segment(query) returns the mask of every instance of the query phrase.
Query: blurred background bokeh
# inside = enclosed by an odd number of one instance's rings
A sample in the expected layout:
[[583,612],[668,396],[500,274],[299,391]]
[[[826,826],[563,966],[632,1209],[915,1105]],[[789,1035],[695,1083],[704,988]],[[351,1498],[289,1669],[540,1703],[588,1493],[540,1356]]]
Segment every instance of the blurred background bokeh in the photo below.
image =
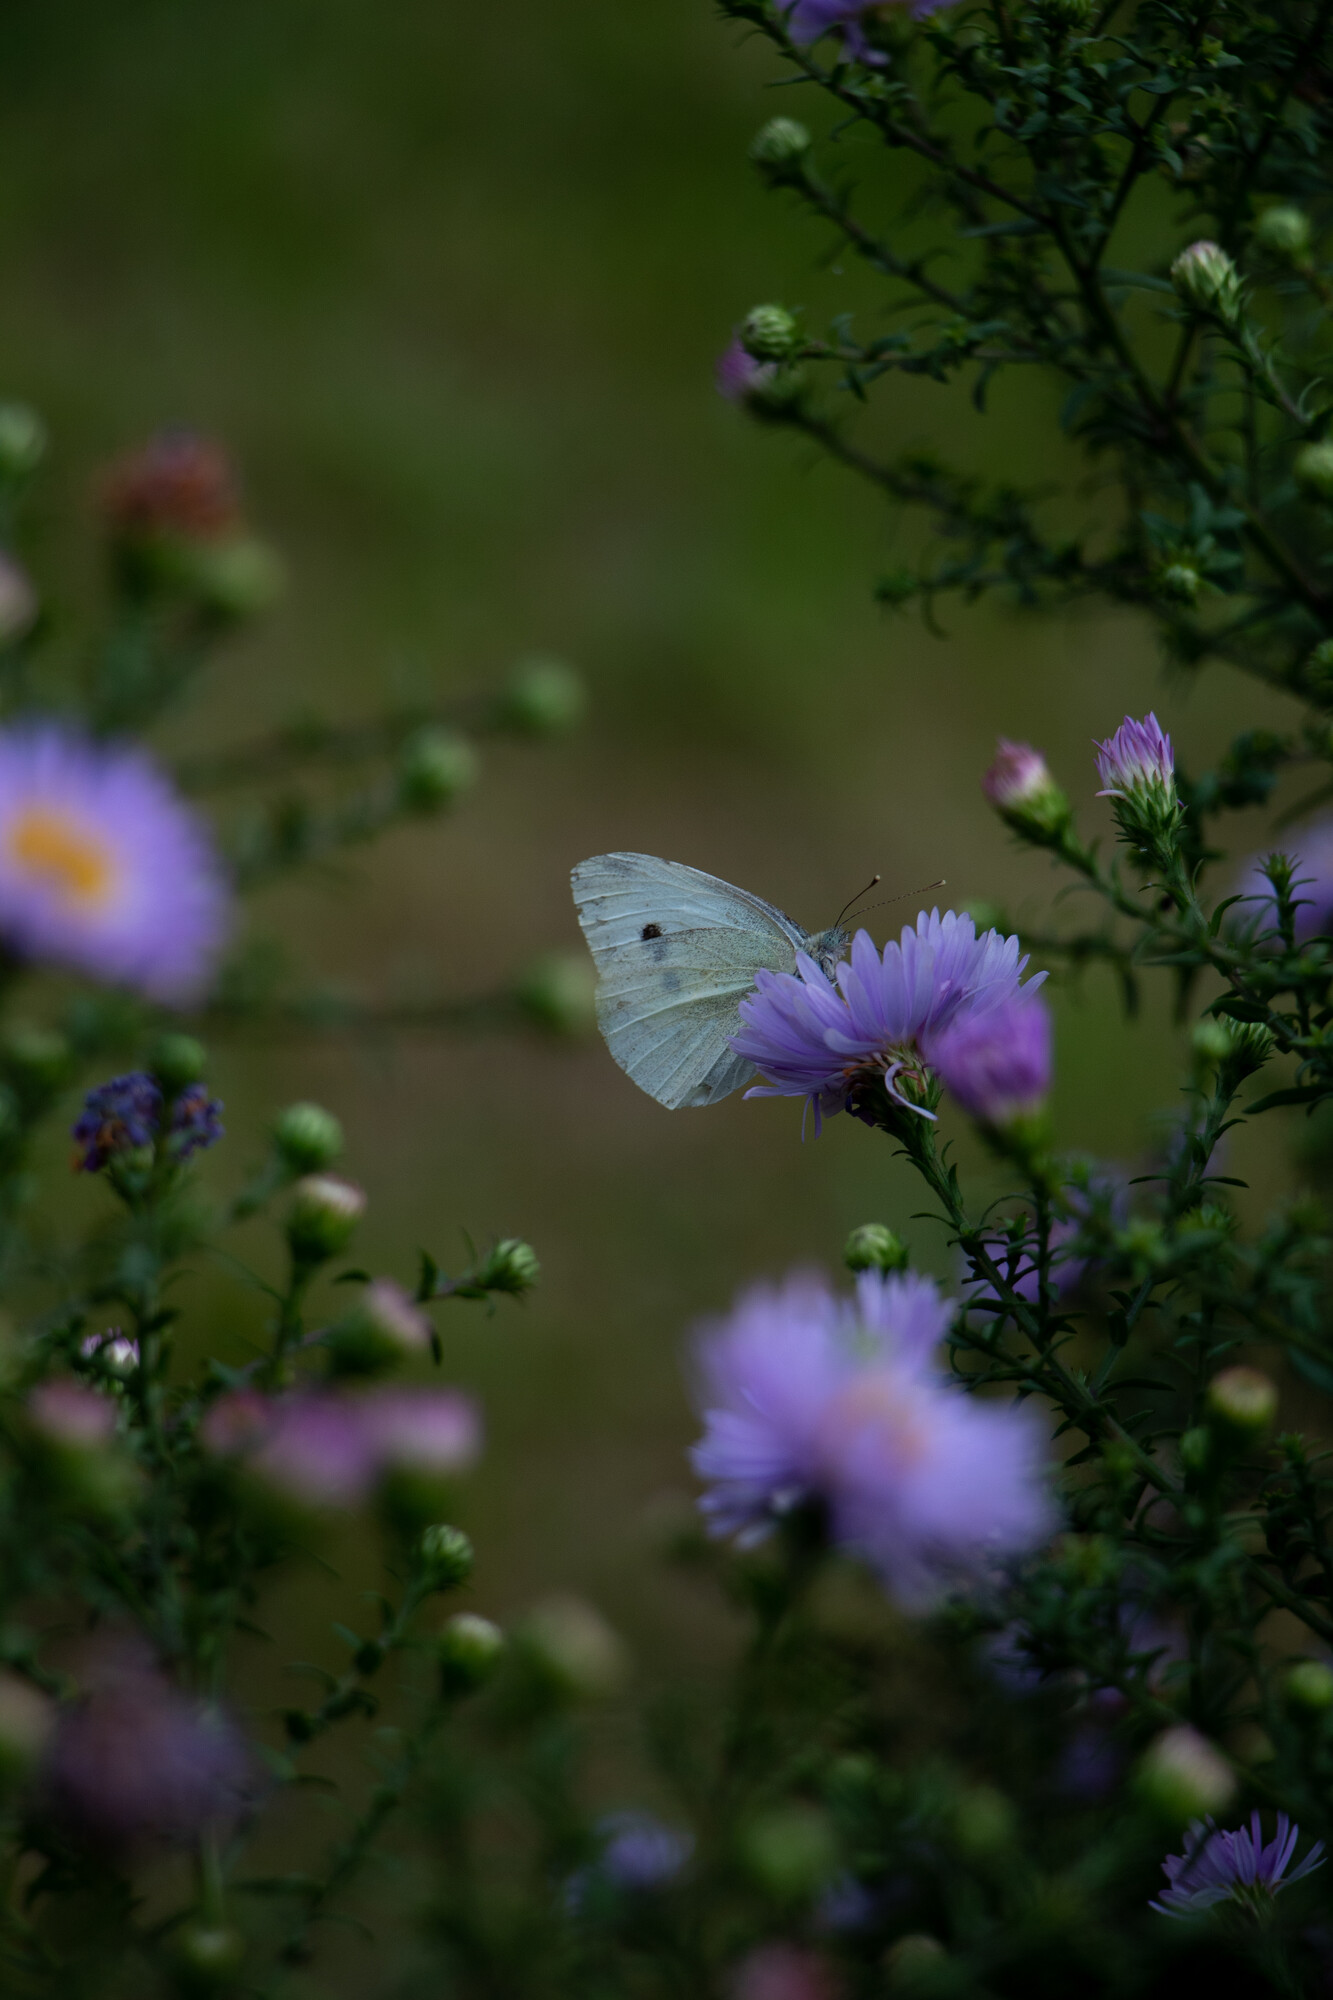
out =
[[[441,824],[399,832],[334,877],[259,899],[252,924],[296,939],[312,968],[369,995],[484,992],[542,949],[578,946],[567,880],[572,862],[607,847],[642,848],[706,867],[822,926],[875,869],[889,894],[947,877],[941,900],[993,899],[1037,912],[1052,885],[1041,863],[1013,853],[977,791],[997,730],[1036,738],[1093,823],[1091,740],[1154,700],[1197,764],[1260,705],[1226,680],[1164,688],[1148,631],[1132,619],[944,607],[940,637],[873,604],[875,573],[911,557],[915,532],[784,435],[765,435],[713,392],[712,361],[743,311],[761,297],[874,314],[868,279],[754,181],[744,149],[773,109],[822,114],[769,90],[771,62],[696,0],[517,0],[487,9],[448,0],[116,0],[9,0],[0,75],[0,389],[43,410],[55,440],[25,549],[38,578],[81,577],[81,592],[51,604],[60,646],[88,627],[100,588],[88,494],[99,463],[166,423],[224,438],[244,470],[251,516],[289,565],[281,607],[232,651],[164,748],[209,746],[309,711],[350,717],[398,695],[435,699],[494,685],[524,653],[553,652],[578,666],[592,691],[588,725],[556,748],[495,747],[476,796]],[[272,1105],[308,1095],[337,1110],[372,1204],[359,1247],[371,1267],[408,1272],[417,1247],[463,1262],[461,1231],[523,1234],[540,1252],[544,1282],[526,1306],[447,1320],[446,1372],[483,1394],[491,1441],[467,1511],[482,1556],[472,1602],[501,1617],[555,1585],[590,1593],[655,1663],[710,1642],[682,1590],[664,1590],[639,1560],[666,1498],[687,1492],[686,1329],[750,1277],[804,1262],[834,1263],[851,1225],[888,1220],[943,1274],[950,1255],[890,1150],[844,1119],[802,1144],[798,1106],[750,1102],[669,1115],[632,1087],[601,1048],[495,1035],[218,1045],[212,1070],[231,1128],[215,1180],[253,1160]],[[1109,983],[1060,994],[1058,1120],[1067,1145],[1141,1159],[1183,1070],[1179,1040],[1160,1004],[1126,1025]],[[883,431],[1034,482],[1048,477],[1053,387],[999,393],[983,419],[960,394],[915,379],[890,400]],[[242,1339],[260,1310],[240,1279],[213,1270],[197,1286],[215,1340]],[[912,899],[869,918],[881,939],[915,912]],[[851,143],[847,157],[890,199],[883,168]],[[319,1577],[298,1584],[318,1626]]]

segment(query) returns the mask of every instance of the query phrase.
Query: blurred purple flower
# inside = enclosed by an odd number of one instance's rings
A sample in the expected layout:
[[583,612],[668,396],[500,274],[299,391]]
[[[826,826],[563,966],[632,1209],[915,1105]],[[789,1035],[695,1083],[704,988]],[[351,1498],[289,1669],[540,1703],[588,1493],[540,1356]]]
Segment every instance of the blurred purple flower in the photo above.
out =
[[1000,809],[1011,809],[1043,796],[1053,783],[1043,755],[1030,744],[1000,737],[997,741],[995,758],[982,779],[982,791],[990,803]]
[[1097,767],[1102,789],[1098,796],[1122,797],[1168,790],[1174,793],[1174,759],[1170,738],[1162,730],[1154,714],[1150,712],[1141,722],[1128,717],[1111,737],[1097,745]]
[[226,1134],[221,1120],[224,1107],[220,1100],[210,1097],[205,1084],[197,1083],[182,1091],[174,1103],[171,1124],[172,1150],[176,1158],[183,1161],[197,1151],[209,1148]]
[[244,1388],[225,1392],[214,1401],[205,1414],[199,1428],[200,1441],[207,1452],[218,1457],[239,1456],[257,1447],[273,1428],[275,1404],[258,1390]]
[[140,1354],[139,1344],[136,1339],[125,1336],[119,1328],[111,1328],[103,1332],[86,1335],[80,1343],[80,1354],[83,1359],[98,1362],[108,1373],[121,1378],[128,1376],[139,1366]]
[[116,1429],[116,1406],[113,1400],[96,1390],[69,1378],[57,1378],[37,1385],[26,1398],[25,1410],[30,1427],[48,1444],[75,1451],[98,1450],[109,1443]]
[[1035,1112],[1050,1089],[1052,1068],[1051,1015],[1044,999],[1028,987],[993,1006],[962,1013],[931,1042],[931,1061],[946,1087],[970,1115],[995,1127],[1008,1124],[1017,1118]]
[[970,916],[924,912],[880,953],[864,930],[852,942],[850,962],[835,967],[836,986],[806,954],[798,955],[798,975],[759,971],[755,991],[740,1002],[741,1032],[730,1043],[769,1080],[748,1090],[747,1097],[805,1096],[821,1114],[844,1110],[858,1087],[880,1081],[896,1101],[913,1110],[894,1083],[899,1075],[919,1075],[940,1035],[963,1016],[1000,1005],[1020,991],[1031,994],[1047,975],[1040,973],[1021,986],[1026,957],[1020,959],[1018,939],[991,930],[978,937]]
[[868,1559],[896,1599],[910,1606],[927,1604],[951,1581],[977,1578],[1001,1558],[1035,1546],[1055,1525],[1042,1477],[1044,1448],[1035,1419],[1024,1409],[978,1402],[944,1377],[933,1355],[953,1309],[928,1278],[868,1271],[857,1280],[855,1302],[839,1300],[820,1277],[802,1276],[743,1294],[731,1316],[705,1333],[701,1351],[705,1432],[691,1456],[709,1490],[700,1504],[717,1532],[756,1541],[791,1507],[815,1499],[827,1507],[832,1538]]
[[750,355],[736,336],[717,358],[714,377],[717,391],[726,401],[741,405],[752,395],[765,389],[772,383],[778,372],[776,365],[770,362],[760,362]]
[[185,1842],[211,1826],[225,1827],[243,1813],[254,1777],[249,1752],[236,1727],[219,1712],[183,1693],[134,1649],[111,1648],[96,1661],[87,1698],[61,1714],[46,1758],[41,1791],[48,1810],[74,1834],[109,1849],[150,1839]]
[[0,936],[21,956],[58,963],[102,981],[123,983],[168,1004],[187,1001],[202,991],[228,927],[228,895],[209,832],[151,760],[137,748],[99,743],[54,724],[26,724],[0,729]]
[[777,1942],[757,1947],[743,1960],[737,1970],[731,1992],[731,2000],[835,2000],[840,1988],[827,1961],[806,1949],[787,1943]]
[[1259,1913],[1280,1890],[1304,1878],[1323,1862],[1324,1844],[1317,1841],[1297,1868],[1287,1873],[1299,1836],[1299,1827],[1291,1824],[1286,1814],[1278,1812],[1274,1841],[1264,1846],[1259,1812],[1253,1812],[1250,1827],[1231,1832],[1217,1830],[1212,1819],[1190,1825],[1184,1855],[1168,1857],[1162,1864],[1169,1886],[1149,1907],[1169,1916],[1190,1916],[1223,1901],[1233,1901]]
[[481,1427],[477,1406],[469,1397],[452,1390],[390,1388],[365,1396],[354,1406],[368,1447],[378,1467],[437,1476],[465,1470],[474,1463],[480,1451]]
[[[847,57],[869,63],[881,63],[886,59],[868,40],[861,24],[866,16],[889,11],[882,0],[797,0],[788,17],[788,29],[794,41],[812,42],[833,29],[842,34]],[[913,19],[925,18],[949,4],[951,0],[912,0],[902,8]]]
[[319,1508],[353,1508],[366,1498],[377,1472],[376,1455],[367,1427],[354,1400],[310,1390],[273,1405],[269,1430],[247,1461],[254,1474],[272,1489],[301,1505]]
[[[1293,898],[1296,903],[1294,930],[1297,942],[1303,944],[1313,937],[1333,935],[1333,815],[1294,830],[1275,850],[1285,853],[1293,864]],[[1269,929],[1276,923],[1276,905],[1272,887],[1264,873],[1263,864],[1272,848],[1248,862],[1236,889],[1245,900],[1236,906],[1235,915],[1247,928]]]
[[664,1887],[678,1877],[693,1853],[693,1836],[665,1824],[653,1814],[637,1810],[625,1810],[604,1815],[593,1829],[602,1846],[595,1862],[577,1871],[566,1887],[571,1905],[580,1906],[593,1882],[604,1882],[629,1893],[646,1892]]
[[152,1145],[158,1133],[163,1094],[151,1076],[140,1072],[125,1074],[91,1090],[86,1096],[84,1108],[72,1129],[72,1135],[83,1156],[76,1161],[76,1170],[99,1172],[116,1154]]

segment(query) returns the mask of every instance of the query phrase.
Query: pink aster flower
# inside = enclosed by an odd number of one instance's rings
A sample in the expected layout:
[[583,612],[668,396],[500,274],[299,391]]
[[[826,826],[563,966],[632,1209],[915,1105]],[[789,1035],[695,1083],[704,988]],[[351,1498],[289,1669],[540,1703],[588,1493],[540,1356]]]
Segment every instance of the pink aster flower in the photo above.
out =
[[963,1011],[931,1043],[931,1060],[947,1089],[971,1115],[989,1125],[1004,1126],[1035,1111],[1050,1090],[1052,1067],[1052,1036],[1050,1011],[1041,995],[1028,990],[1011,995],[993,1007]]
[[1044,1447],[1034,1415],[1024,1407],[980,1402],[946,1376],[934,1356],[954,1310],[929,1278],[870,1271],[858,1278],[854,1301],[841,1301],[817,1276],[796,1276],[780,1287],[758,1287],[742,1296],[730,1318],[705,1333],[701,1351],[704,1434],[691,1456],[708,1489],[701,1504],[716,1532],[755,1541],[786,1511],[809,1502],[824,1506],[833,1540],[868,1559],[896,1600],[912,1608],[930,1604],[950,1582],[974,1581],[1002,1559],[1034,1547],[1055,1525],[1043,1478]]
[[837,965],[833,981],[806,955],[798,956],[798,975],[758,972],[755,992],[740,1003],[741,1032],[730,1045],[754,1064],[768,1081],[749,1090],[747,1096],[806,1096],[824,1114],[846,1109],[859,1088],[882,1081],[892,1098],[914,1110],[895,1085],[899,1075],[919,1076],[943,1032],[964,1018],[1035,990],[1045,973],[1020,984],[1028,960],[1019,956],[1019,940],[991,930],[978,937],[971,917],[932,911],[879,952],[864,930],[854,938],[849,962]]
[[1324,1843],[1316,1842],[1300,1865],[1287,1874],[1299,1837],[1299,1827],[1291,1824],[1285,1813],[1277,1813],[1275,1839],[1264,1845],[1259,1812],[1253,1812],[1250,1827],[1231,1832],[1217,1830],[1211,1818],[1191,1824],[1184,1855],[1168,1857],[1162,1864],[1168,1883],[1159,1900],[1151,1901],[1150,1908],[1170,1916],[1190,1916],[1224,1901],[1236,1902],[1258,1914],[1280,1890],[1297,1882],[1323,1863]]
[[55,724],[24,724],[0,730],[0,939],[21,956],[60,964],[102,980],[131,986],[157,1000],[182,1003],[200,993],[228,928],[228,897],[219,863],[206,829],[145,754],[134,748],[96,743]]

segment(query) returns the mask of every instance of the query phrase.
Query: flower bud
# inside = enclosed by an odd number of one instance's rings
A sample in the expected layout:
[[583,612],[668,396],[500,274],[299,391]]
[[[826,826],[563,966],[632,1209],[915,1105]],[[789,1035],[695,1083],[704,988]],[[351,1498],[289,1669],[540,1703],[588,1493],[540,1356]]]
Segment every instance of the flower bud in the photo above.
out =
[[1308,217],[1299,209],[1285,204],[1268,209],[1260,216],[1255,229],[1255,239],[1261,248],[1278,260],[1295,263],[1304,258],[1309,251],[1311,240],[1311,227]]
[[519,1239],[501,1239],[487,1254],[476,1274],[476,1284],[487,1290],[519,1295],[532,1288],[537,1282],[540,1271],[539,1260],[530,1245]]
[[333,1164],[343,1151],[344,1139],[341,1124],[334,1115],[314,1103],[299,1102],[286,1108],[279,1116],[273,1128],[273,1143],[285,1166],[297,1174],[317,1173]]
[[777,116],[768,121],[755,136],[749,148],[751,162],[762,168],[779,169],[793,165],[809,151],[812,141],[808,129],[796,120],[783,116]]
[[975,1785],[965,1788],[956,1800],[952,1815],[952,1831],[955,1844],[965,1857],[976,1862],[983,1862],[1001,1852],[1012,1853],[1018,1836],[1013,1806],[1003,1793],[988,1785]]
[[778,1902],[813,1899],[836,1873],[839,1859],[835,1835],[826,1813],[801,1803],[775,1807],[755,1817],[743,1831],[740,1841],[740,1859],[748,1875],[758,1888]]
[[244,1962],[246,1951],[245,1938],[239,1930],[227,1925],[198,1922],[186,1925],[176,1934],[175,1947],[176,1969],[184,1989],[191,1993],[205,1993],[231,1987]]
[[441,1592],[457,1588],[470,1577],[475,1563],[475,1553],[471,1540],[460,1528],[447,1524],[434,1524],[426,1529],[421,1537],[419,1548],[422,1571],[432,1589]]
[[397,782],[399,799],[405,810],[429,814],[450,806],[476,783],[478,772],[477,753],[464,738],[444,728],[428,727],[416,731],[404,745],[399,755]]
[[557,1595],[544,1600],[529,1613],[521,1632],[523,1651],[528,1663],[553,1693],[575,1699],[600,1699],[616,1694],[625,1680],[628,1664],[622,1641],[592,1605],[573,1596]]
[[1293,475],[1298,486],[1310,497],[1324,501],[1333,500],[1333,441],[1327,440],[1302,447],[1293,461]]
[[432,1352],[432,1326],[428,1317],[396,1282],[381,1278],[367,1285],[354,1307],[332,1327],[325,1340],[336,1372],[351,1374],[370,1374]]
[[777,304],[765,304],[754,307],[747,315],[740,330],[741,345],[749,356],[760,362],[778,362],[789,360],[800,347],[801,337],[796,318],[784,307]]
[[1238,271],[1231,257],[1216,243],[1202,239],[1189,246],[1177,256],[1170,268],[1171,281],[1182,300],[1196,311],[1213,314],[1228,324],[1236,322],[1241,310],[1241,285]]
[[843,1259],[847,1268],[856,1273],[871,1269],[887,1272],[905,1269],[909,1261],[909,1249],[886,1224],[870,1223],[855,1228],[849,1235],[844,1246]]
[[1137,1775],[1137,1789],[1146,1804],[1177,1825],[1220,1812],[1229,1804],[1237,1788],[1233,1771],[1220,1752],[1193,1727],[1183,1724],[1167,1729],[1155,1739],[1142,1758]]
[[519,663],[502,693],[497,718],[501,726],[521,736],[545,738],[568,733],[582,718],[587,706],[587,692],[582,677],[560,659],[536,655]]
[[148,1068],[166,1095],[175,1095],[203,1077],[207,1064],[207,1054],[201,1043],[192,1036],[172,1033],[161,1037],[150,1052]]
[[1122,838],[1139,851],[1139,858],[1159,859],[1163,850],[1171,848],[1178,834],[1183,817],[1177,794],[1171,741],[1161,728],[1154,713],[1140,721],[1127,717],[1111,737],[1096,745],[1100,795],[1111,799]]
[[1206,1395],[1206,1408],[1210,1424],[1230,1440],[1242,1445],[1256,1442],[1271,1429],[1278,1410],[1278,1390],[1273,1381],[1261,1371],[1245,1366],[1233,1366],[1222,1371],[1210,1381]]
[[1162,596],[1172,602],[1188,605],[1196,604],[1202,583],[1200,572],[1192,565],[1178,560],[1164,566],[1158,573],[1156,581]]
[[1040,752],[1030,745],[1001,737],[997,742],[996,756],[981,782],[985,796],[1014,830],[1030,837],[1044,838],[1060,831],[1069,822],[1070,810],[1066,796],[1054,781]]
[[56,1715],[55,1704],[47,1695],[12,1671],[0,1668],[0,1786],[22,1781],[37,1764],[51,1735]]
[[498,1665],[505,1646],[504,1635],[498,1626],[483,1617],[470,1613],[459,1613],[447,1620],[439,1635],[437,1649],[443,1684],[446,1693],[457,1696],[471,1691],[490,1678]]
[[16,402],[0,403],[0,480],[13,480],[27,476],[42,462],[47,450],[47,429],[41,417],[29,406]]
[[0,552],[0,645],[7,645],[24,634],[36,620],[39,608],[36,592],[30,578],[18,563],[5,553]]
[[514,998],[523,1015],[536,1026],[563,1036],[576,1037],[591,1032],[596,1022],[596,974],[586,953],[548,953],[530,963],[519,975],[514,988]]
[[1287,1705],[1293,1712],[1307,1716],[1324,1716],[1333,1706],[1333,1671],[1322,1661],[1308,1659],[1294,1664],[1285,1677],[1283,1693]]
[[0,1044],[0,1058],[12,1086],[23,1103],[30,1106],[39,1105],[64,1086],[69,1077],[72,1060],[70,1045],[66,1037],[57,1031],[36,1026],[17,1024],[6,1032]]
[[1231,1035],[1226,1021],[1216,1017],[1207,1017],[1198,1023],[1193,1032],[1192,1041],[1195,1054],[1202,1062],[1215,1064],[1225,1059],[1231,1051]]
[[909,1933],[898,1939],[885,1954],[883,1964],[889,1993],[905,1995],[940,1990],[939,1977],[947,1965],[948,1954],[945,1946],[934,1936],[924,1933]]
[[221,541],[195,544],[179,556],[177,564],[180,580],[215,617],[231,622],[256,616],[270,608],[282,592],[285,577],[280,558],[264,542],[246,535]]
[[313,1174],[296,1183],[287,1220],[287,1239],[292,1256],[300,1262],[311,1263],[323,1262],[345,1249],[366,1206],[366,1198],[361,1189],[346,1180],[327,1174]]

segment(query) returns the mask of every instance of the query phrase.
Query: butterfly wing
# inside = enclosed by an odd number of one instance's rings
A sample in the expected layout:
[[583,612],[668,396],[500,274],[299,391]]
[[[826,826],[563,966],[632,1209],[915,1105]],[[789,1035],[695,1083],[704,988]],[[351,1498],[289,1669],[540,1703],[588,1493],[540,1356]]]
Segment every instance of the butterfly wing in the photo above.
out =
[[639,1086],[668,1108],[709,1104],[732,1092],[755,1075],[754,1066],[727,1046],[739,1028],[738,1002],[753,988],[757,970],[792,971],[807,934],[781,912],[759,898],[686,865],[630,852],[596,856],[575,866],[571,879],[579,920],[599,974],[598,1021],[613,1058]]

